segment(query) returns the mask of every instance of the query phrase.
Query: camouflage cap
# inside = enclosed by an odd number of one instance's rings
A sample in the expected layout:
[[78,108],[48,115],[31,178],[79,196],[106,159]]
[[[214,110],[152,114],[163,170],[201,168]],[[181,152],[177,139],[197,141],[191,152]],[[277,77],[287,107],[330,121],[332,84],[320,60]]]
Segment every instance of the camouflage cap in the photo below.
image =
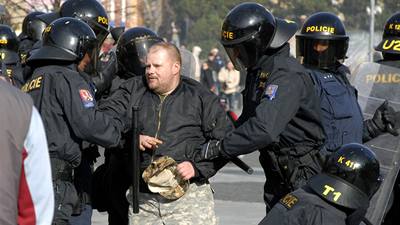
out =
[[189,186],[189,182],[184,180],[178,173],[176,169],[177,164],[175,160],[168,156],[162,156],[150,164],[143,173],[142,177],[147,184],[150,191],[154,193],[158,193],[162,196],[168,199],[174,200],[179,198],[183,196],[187,191]]

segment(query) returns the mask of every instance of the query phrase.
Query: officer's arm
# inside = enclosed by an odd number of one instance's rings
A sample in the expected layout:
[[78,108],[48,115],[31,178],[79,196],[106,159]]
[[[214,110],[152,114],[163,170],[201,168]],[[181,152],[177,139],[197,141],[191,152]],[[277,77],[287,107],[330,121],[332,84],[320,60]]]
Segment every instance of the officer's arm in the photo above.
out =
[[132,91],[134,88],[135,83],[133,79],[130,79],[126,81],[119,85],[118,89],[114,90],[109,97],[104,99],[100,100],[97,106],[97,109],[110,115],[114,117],[119,117],[126,114],[129,106]]
[[260,103],[256,109],[256,115],[245,122],[231,133],[226,136],[223,143],[224,152],[230,156],[236,156],[250,153],[258,149],[262,149],[273,142],[278,141],[278,136],[284,131],[290,120],[294,117],[298,110],[302,96],[304,96],[305,88],[304,82],[300,76],[293,74],[288,74],[281,71],[279,71],[271,77],[266,86],[266,89],[270,88],[269,92],[265,91],[264,95]]
[[[211,97],[206,98],[201,102],[203,102],[202,109],[203,107],[202,118],[202,129],[205,136],[208,141],[215,140],[221,140],[225,134],[233,129],[233,125],[227,117],[227,115],[222,107],[219,103],[219,99],[214,95]],[[193,159],[191,161],[195,169],[196,177],[201,179],[203,178],[207,179],[211,177],[216,174],[218,170],[224,166],[228,161],[223,159],[209,160],[205,160],[198,162]],[[199,146],[194,146],[194,151],[200,151]]]
[[116,116],[111,116],[97,110],[96,111],[94,96],[89,90],[89,87],[83,80],[72,77],[63,76],[57,84],[58,86],[56,95],[58,100],[63,107],[66,118],[72,130],[77,137],[92,143],[98,144],[105,147],[109,147],[117,145],[121,137],[121,131],[124,125],[121,119]]

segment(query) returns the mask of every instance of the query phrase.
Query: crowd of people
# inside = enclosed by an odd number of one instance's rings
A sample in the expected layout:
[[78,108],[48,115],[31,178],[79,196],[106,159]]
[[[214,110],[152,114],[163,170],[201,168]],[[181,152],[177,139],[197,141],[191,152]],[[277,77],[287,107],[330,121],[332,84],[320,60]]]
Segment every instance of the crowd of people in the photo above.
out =
[[[220,40],[227,57],[216,48],[211,49],[206,60],[199,60],[200,48],[195,46],[190,56],[174,44],[166,41],[147,27],[110,28],[105,9],[97,0],[66,0],[57,12],[47,13],[33,12],[24,19],[22,32],[18,37],[8,25],[0,25],[1,78],[0,83],[1,122],[0,141],[3,146],[0,159],[0,224],[17,224],[90,225],[93,209],[107,212],[110,225],[141,224],[146,225],[217,224],[213,193],[209,179],[230,161],[237,163],[238,156],[258,151],[266,179],[264,187],[265,218],[260,218],[260,225],[320,225],[338,224],[349,225],[370,224],[366,216],[374,194],[390,196],[391,200],[387,211],[382,211],[385,225],[396,224],[396,214],[399,208],[399,180],[394,183],[390,193],[378,192],[383,176],[378,153],[362,143],[385,136],[397,136],[400,125],[400,111],[395,111],[390,101],[382,101],[370,119],[366,119],[358,102],[357,89],[349,82],[350,72],[344,63],[349,41],[343,22],[333,13],[319,12],[309,16],[300,29],[295,22],[278,18],[261,4],[248,2],[239,4],[229,11],[223,21]],[[383,54],[383,60],[378,63],[400,69],[400,53],[396,44],[400,36],[400,12],[388,18],[381,43],[375,48]],[[94,171],[94,163],[99,156],[98,145],[105,148],[105,163]],[[298,60],[291,56],[288,41],[295,35]],[[227,111],[242,111],[238,120],[228,117]],[[187,57],[194,57],[195,67],[187,69]],[[114,44],[103,44],[110,33]],[[100,55],[101,45],[108,49]]]

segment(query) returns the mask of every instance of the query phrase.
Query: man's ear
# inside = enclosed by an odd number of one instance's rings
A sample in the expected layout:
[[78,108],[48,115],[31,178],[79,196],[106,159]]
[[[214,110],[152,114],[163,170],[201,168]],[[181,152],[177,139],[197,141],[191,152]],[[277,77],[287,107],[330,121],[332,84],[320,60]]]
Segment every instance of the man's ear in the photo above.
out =
[[180,73],[181,65],[177,62],[175,62],[172,66],[172,72],[175,76],[175,74],[179,74]]

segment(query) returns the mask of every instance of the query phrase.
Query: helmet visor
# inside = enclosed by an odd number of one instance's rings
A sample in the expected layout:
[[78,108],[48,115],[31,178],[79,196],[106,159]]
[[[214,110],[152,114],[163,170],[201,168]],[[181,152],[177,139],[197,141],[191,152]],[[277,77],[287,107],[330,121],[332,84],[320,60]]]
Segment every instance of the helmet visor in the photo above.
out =
[[153,45],[162,41],[159,37],[144,37],[142,38],[138,38],[134,40],[123,46],[118,53],[118,59],[122,66],[126,72],[130,72],[136,75],[143,75],[145,70],[145,64],[146,58],[148,51],[151,47]]
[[93,39],[95,38],[91,39],[87,39],[83,41],[82,52],[87,54],[90,58],[90,63],[85,68],[85,72],[89,73],[94,75],[96,73],[96,69],[98,65],[99,57],[99,52],[98,43],[97,39]]
[[107,37],[109,33],[108,29],[102,25],[92,20],[86,19],[88,20],[85,20],[92,29],[96,35],[98,42],[100,48],[104,41]]
[[226,51],[236,70],[241,71],[245,70],[252,67],[257,64],[258,58],[258,54],[256,54],[260,51],[256,48],[257,45],[251,42],[251,41],[247,41],[236,45],[224,45],[224,47]]
[[319,39],[311,39],[300,37],[296,40],[296,56],[302,60],[303,64],[315,66],[322,69],[329,69],[336,66],[338,62],[343,62],[346,57],[346,54],[348,46],[348,39],[337,40]]

